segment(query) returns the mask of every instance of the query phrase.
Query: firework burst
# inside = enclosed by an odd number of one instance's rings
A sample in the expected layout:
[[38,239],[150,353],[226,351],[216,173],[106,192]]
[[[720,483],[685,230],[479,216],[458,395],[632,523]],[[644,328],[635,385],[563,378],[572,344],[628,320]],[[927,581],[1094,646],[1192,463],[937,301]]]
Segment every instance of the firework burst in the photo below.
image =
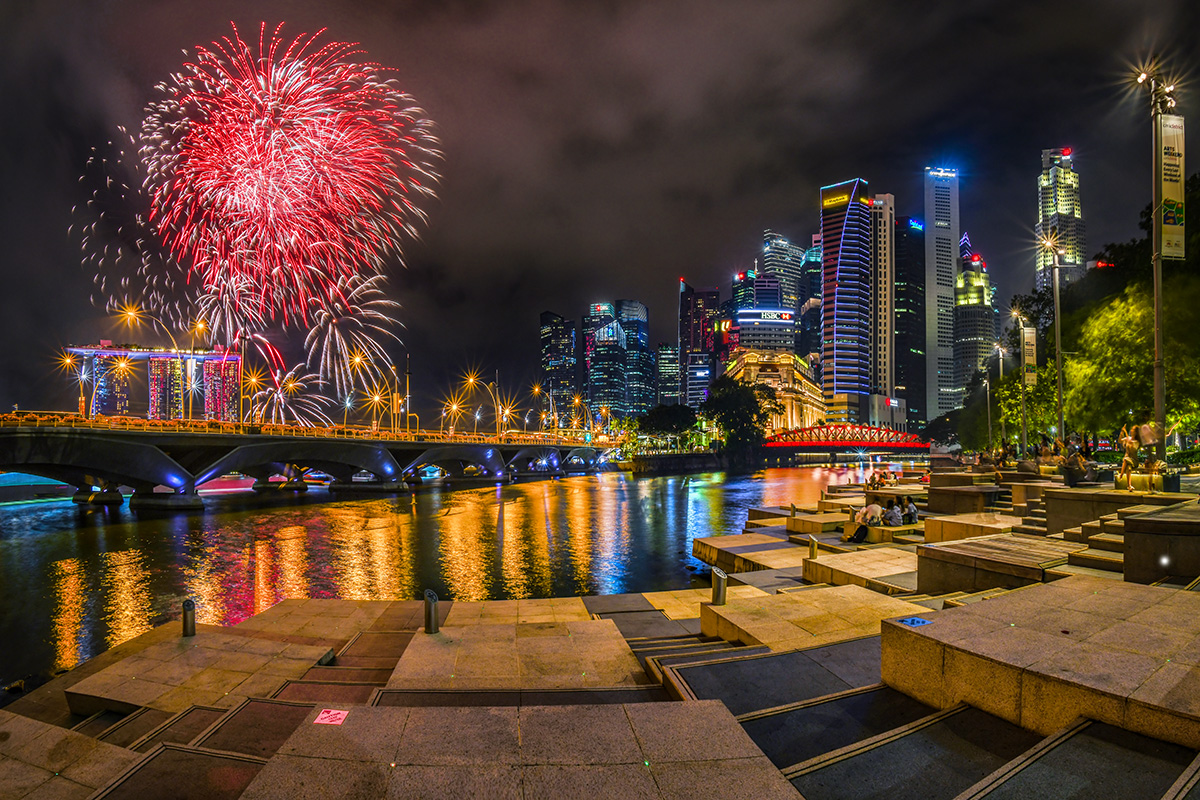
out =
[[332,289],[331,293],[312,314],[313,325],[305,340],[309,366],[318,369],[322,378],[332,384],[338,396],[344,396],[358,382],[365,386],[370,382],[378,382],[384,369],[392,363],[380,340],[398,339],[388,327],[394,322],[391,313],[400,305],[386,298],[381,288],[383,276],[375,276],[364,280],[358,277],[342,278]]
[[321,382],[319,376],[305,372],[305,365],[300,364],[285,374],[274,373],[271,383],[251,396],[251,419],[260,423],[283,424],[294,424],[304,426],[332,426],[332,420],[325,414],[325,410],[333,405],[333,400],[314,391]]
[[353,61],[361,53],[348,43],[313,44],[320,33],[284,42],[278,26],[270,36],[262,26],[256,53],[237,33],[196,52],[196,57],[160,87],[165,97],[151,105],[140,134],[151,199],[151,219],[169,250],[201,279],[205,291],[229,309],[245,306],[241,286],[257,287],[254,313],[265,319],[305,322],[315,299],[318,305],[341,279],[376,274],[388,258],[401,259],[400,242],[415,236],[426,218],[419,204],[431,196],[440,155],[430,122],[411,97],[377,76],[378,65]]

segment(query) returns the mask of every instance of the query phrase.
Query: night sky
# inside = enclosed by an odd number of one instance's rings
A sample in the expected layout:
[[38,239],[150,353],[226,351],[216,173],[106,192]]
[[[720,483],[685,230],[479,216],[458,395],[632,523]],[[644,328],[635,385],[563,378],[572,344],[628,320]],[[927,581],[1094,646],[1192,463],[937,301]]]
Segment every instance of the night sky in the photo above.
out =
[[923,215],[922,174],[926,165],[960,168],[961,221],[992,270],[1002,301],[1033,286],[1032,234],[1041,148],[1072,146],[1081,180],[1089,250],[1137,235],[1137,213],[1149,201],[1151,145],[1147,102],[1128,88],[1133,65],[1154,51],[1171,55],[1187,80],[1177,94],[1183,114],[1192,113],[1189,172],[1200,166],[1200,94],[1195,91],[1200,18],[1195,2],[809,2],[585,2],[581,0],[374,3],[320,2],[10,2],[0,12],[0,236],[5,310],[0,323],[0,407],[71,409],[74,389],[53,364],[62,345],[106,339],[156,341],[152,334],[129,335],[90,303],[91,274],[82,268],[78,242],[67,235],[72,206],[89,198],[78,181],[91,148],[115,138],[118,125],[137,130],[155,84],[181,65],[182,51],[226,35],[233,20],[246,35],[285,20],[285,38],[325,27],[331,39],[360,42],[435,119],[446,155],[444,178],[425,237],[389,275],[412,359],[414,400],[426,423],[454,379],[470,367],[499,375],[506,392],[527,388],[538,372],[538,313],[548,309],[578,319],[589,302],[630,297],[650,306],[652,340],[675,341],[678,277],[728,293],[732,272],[750,265],[767,227],[806,243],[819,225],[818,187],[857,176],[897,198],[898,214]]

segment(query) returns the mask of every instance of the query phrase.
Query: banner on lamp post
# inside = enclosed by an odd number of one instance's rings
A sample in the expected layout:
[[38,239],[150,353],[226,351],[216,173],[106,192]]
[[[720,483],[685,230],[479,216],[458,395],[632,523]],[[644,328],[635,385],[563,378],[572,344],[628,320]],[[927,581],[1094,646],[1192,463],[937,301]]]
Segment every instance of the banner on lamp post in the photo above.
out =
[[1032,386],[1037,384],[1036,327],[1023,327],[1022,332],[1022,344],[1023,382],[1025,386]]
[[1160,136],[1162,147],[1158,156],[1160,164],[1162,206],[1156,221],[1160,227],[1163,258],[1185,259],[1185,216],[1184,209],[1185,187],[1184,146],[1184,118],[1179,115],[1165,115],[1160,115]]

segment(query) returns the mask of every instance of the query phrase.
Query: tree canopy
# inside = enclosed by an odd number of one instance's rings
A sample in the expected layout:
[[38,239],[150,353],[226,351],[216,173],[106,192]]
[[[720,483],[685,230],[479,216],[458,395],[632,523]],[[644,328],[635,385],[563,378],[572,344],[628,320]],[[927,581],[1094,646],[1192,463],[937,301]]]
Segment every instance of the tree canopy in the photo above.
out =
[[692,429],[695,425],[697,417],[693,409],[686,405],[660,405],[654,407],[645,415],[639,419],[639,430],[645,433],[659,435],[676,435]]
[[713,382],[709,389],[708,397],[701,406],[701,413],[714,422],[721,433],[725,448],[733,459],[740,459],[756,452],[765,439],[765,429],[773,413],[779,413],[779,406],[774,388],[761,384],[752,385],[735,380],[728,376],[722,376]]

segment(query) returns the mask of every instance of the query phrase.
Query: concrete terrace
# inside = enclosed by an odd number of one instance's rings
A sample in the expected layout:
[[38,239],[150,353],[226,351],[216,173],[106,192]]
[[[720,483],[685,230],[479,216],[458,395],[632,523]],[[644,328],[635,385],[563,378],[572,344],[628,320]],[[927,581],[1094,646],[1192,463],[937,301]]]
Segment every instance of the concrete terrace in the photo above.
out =
[[[905,529],[878,529],[865,544],[842,543],[839,534],[861,496],[846,486],[813,508],[753,509],[745,532],[696,540],[695,555],[732,571],[724,605],[714,605],[709,589],[547,599],[439,603],[437,633],[425,633],[422,602],[289,600],[232,627],[198,626],[196,637],[182,638],[177,624],[159,627],[92,660],[0,710],[0,798],[592,797],[669,798],[983,798],[1045,796],[1178,799],[1200,797],[1200,596],[1197,576],[1166,573],[1154,586],[1130,583],[1120,569],[1131,548],[1163,547],[1177,570],[1191,570],[1200,532],[1195,499],[1050,488],[1042,475],[1024,492],[1010,475],[988,487],[988,477],[961,473],[941,478],[934,488],[1000,498],[988,511],[925,517]],[[1092,512],[1104,514],[1058,533],[1043,523]],[[1163,563],[1139,552],[1139,570]]]

